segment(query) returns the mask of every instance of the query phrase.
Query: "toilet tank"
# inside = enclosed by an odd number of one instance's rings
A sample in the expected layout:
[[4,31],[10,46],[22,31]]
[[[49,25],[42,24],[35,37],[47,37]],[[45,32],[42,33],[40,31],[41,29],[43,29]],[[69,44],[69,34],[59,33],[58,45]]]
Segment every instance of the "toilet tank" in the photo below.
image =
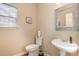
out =
[[44,38],[40,37],[36,37],[36,44],[40,46],[42,45],[42,39]]

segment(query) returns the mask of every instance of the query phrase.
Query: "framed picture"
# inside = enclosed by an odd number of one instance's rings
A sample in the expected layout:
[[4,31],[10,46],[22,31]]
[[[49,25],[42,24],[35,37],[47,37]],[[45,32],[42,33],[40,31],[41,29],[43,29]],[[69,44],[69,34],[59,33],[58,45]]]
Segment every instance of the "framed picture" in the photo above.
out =
[[32,17],[30,17],[26,16],[26,23],[31,24],[32,24]]

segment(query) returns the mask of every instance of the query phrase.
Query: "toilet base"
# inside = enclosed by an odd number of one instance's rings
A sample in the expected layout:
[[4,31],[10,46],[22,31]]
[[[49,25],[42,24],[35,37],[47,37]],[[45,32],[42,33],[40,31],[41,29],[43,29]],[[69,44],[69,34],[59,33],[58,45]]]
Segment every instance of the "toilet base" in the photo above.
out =
[[34,50],[36,51],[30,51],[28,55],[29,56],[38,56],[39,54],[39,50]]

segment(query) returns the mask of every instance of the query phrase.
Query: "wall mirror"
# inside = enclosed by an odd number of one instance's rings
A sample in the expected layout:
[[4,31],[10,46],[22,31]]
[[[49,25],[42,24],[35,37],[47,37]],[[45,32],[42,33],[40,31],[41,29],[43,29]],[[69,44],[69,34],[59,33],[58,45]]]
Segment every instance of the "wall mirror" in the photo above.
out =
[[79,30],[79,7],[78,6],[79,4],[74,4],[76,3],[72,4],[73,3],[69,4],[68,4],[56,9],[55,12],[55,19],[56,23],[55,21],[55,26],[56,30]]

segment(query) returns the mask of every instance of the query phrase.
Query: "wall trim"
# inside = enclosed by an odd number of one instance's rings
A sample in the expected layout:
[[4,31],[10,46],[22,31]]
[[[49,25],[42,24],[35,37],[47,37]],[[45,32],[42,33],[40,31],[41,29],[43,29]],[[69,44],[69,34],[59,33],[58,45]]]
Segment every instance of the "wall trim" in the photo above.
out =
[[21,52],[14,55],[15,56],[28,56],[28,52],[24,51]]

